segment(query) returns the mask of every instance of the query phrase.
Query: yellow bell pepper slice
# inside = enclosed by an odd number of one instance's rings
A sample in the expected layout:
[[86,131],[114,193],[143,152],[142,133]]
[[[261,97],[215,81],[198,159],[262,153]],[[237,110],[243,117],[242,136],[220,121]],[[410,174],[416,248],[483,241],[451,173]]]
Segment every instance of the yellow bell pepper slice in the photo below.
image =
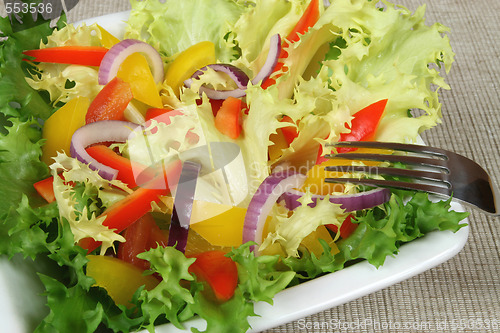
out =
[[194,201],[192,211],[190,228],[195,231],[213,245],[225,247],[236,247],[242,244],[242,239],[243,227],[246,209],[242,208],[202,201]]
[[155,82],[146,58],[141,53],[133,53],[125,59],[118,70],[117,77],[130,84],[133,96],[136,100],[156,108],[161,108],[163,105],[158,88]]
[[157,286],[159,282],[156,278],[150,275],[144,275],[142,270],[131,264],[114,257],[94,255],[88,255],[89,262],[87,264],[86,274],[91,277],[96,281],[95,285],[104,288],[112,299],[118,304],[129,305],[133,295],[138,288],[144,285],[146,290],[150,290]]
[[101,34],[100,40],[103,47],[110,48],[114,45],[121,41],[99,25],[97,25],[98,28]]
[[209,41],[203,41],[192,46],[180,53],[168,67],[165,77],[165,83],[171,87],[176,95],[179,96],[180,90],[185,80],[189,78],[199,69],[216,62],[215,53],[215,45]]
[[48,165],[53,163],[52,158],[56,156],[58,151],[63,151],[67,154],[69,154],[72,135],[79,128],[85,124],[85,116],[90,103],[89,97],[76,97],[71,100],[49,117],[44,123],[42,131],[42,138],[46,140],[42,148],[42,161]]

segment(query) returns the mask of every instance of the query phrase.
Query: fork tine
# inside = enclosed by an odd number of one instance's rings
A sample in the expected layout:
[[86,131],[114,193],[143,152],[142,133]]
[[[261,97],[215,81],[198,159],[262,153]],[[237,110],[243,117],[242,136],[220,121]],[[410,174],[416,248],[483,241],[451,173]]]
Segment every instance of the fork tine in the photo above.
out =
[[379,187],[389,187],[409,190],[422,191],[446,196],[450,196],[452,191],[447,187],[433,185],[421,183],[415,183],[402,181],[398,181],[375,179],[369,179],[347,178],[325,178],[324,182],[331,183],[350,183],[360,185],[365,185]]
[[446,161],[441,159],[414,156],[398,155],[378,154],[370,153],[341,153],[337,154],[326,154],[325,157],[329,158],[353,160],[363,160],[378,161],[382,162],[386,161],[391,162],[399,162],[407,164],[418,165],[424,165],[433,167],[437,167],[444,170],[448,170]]
[[447,159],[447,151],[442,149],[423,145],[408,144],[389,142],[365,141],[344,141],[330,144],[326,146],[340,147],[357,148],[365,148],[384,149],[418,153],[431,155],[437,157]]
[[396,176],[400,176],[412,178],[417,178],[426,180],[439,181],[445,183],[449,188],[451,185],[448,180],[449,176],[448,173],[430,171],[418,170],[414,170],[391,167],[365,166],[357,166],[342,165],[338,166],[326,166],[325,169],[327,171],[342,172],[346,173],[353,172],[359,172],[372,174],[374,173],[378,175],[382,174]]

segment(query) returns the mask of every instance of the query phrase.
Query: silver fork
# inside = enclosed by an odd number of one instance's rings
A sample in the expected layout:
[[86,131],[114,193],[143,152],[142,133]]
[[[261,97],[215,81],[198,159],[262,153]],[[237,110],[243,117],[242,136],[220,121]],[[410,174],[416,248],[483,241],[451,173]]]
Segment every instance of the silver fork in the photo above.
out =
[[[480,209],[487,213],[494,215],[500,215],[500,198],[498,190],[494,185],[487,172],[479,165],[470,159],[458,154],[442,149],[420,145],[380,142],[340,142],[330,145],[334,147],[383,149],[393,151],[393,154],[365,153],[350,152],[324,155],[328,158],[361,161],[372,161],[389,162],[392,166],[359,166],[349,165],[329,166],[325,167],[325,171],[350,172],[358,172],[370,174],[395,176],[403,179],[376,179],[348,177],[326,178],[324,182],[335,183],[349,183],[381,187],[389,187],[427,192],[447,197],[452,197],[464,203]],[[398,168],[397,163],[407,164],[409,168]]]

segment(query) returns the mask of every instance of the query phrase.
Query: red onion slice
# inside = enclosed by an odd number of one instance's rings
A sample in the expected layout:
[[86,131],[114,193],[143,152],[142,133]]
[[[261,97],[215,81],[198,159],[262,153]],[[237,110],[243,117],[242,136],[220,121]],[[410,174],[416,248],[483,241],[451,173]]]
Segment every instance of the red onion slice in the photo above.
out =
[[194,73],[189,80],[184,81],[184,84],[189,88],[190,88],[194,79],[198,79],[208,67],[214,70],[214,71],[226,73],[236,84],[238,88],[229,90],[217,90],[203,86],[199,88],[199,93],[201,96],[204,92],[208,98],[220,100],[226,99],[228,97],[236,97],[236,98],[245,96],[246,92],[245,91],[249,81],[247,74],[237,67],[229,64],[212,64],[202,68]]
[[[387,202],[390,198],[391,194],[389,189],[385,188],[377,188],[369,191],[352,194],[330,196],[329,201],[336,204],[340,204],[343,209],[347,212],[359,211],[360,210],[372,208]],[[279,199],[279,201],[284,203],[285,207],[290,210],[294,210],[302,204],[298,200],[305,194],[297,190],[289,190],[282,195]],[[326,197],[322,195],[312,195],[312,201],[309,205],[310,207],[314,207],[319,199],[323,199]]]
[[281,38],[279,34],[276,34],[271,37],[270,42],[270,46],[268,54],[266,60],[264,64],[258,73],[251,81],[252,84],[255,85],[267,79],[272,73],[278,62],[279,57],[281,52]]
[[[260,185],[251,200],[245,216],[243,231],[243,243],[250,241],[254,241],[258,244],[261,244],[263,229],[267,218],[273,206],[282,194],[294,188],[300,188],[306,179],[306,176],[290,170],[286,170],[278,173],[272,174],[265,179]],[[250,250],[254,250],[254,246],[252,246]]]
[[98,83],[101,85],[105,85],[117,75],[120,66],[125,59],[132,54],[138,52],[144,55],[151,69],[154,79],[156,83],[163,81],[164,77],[164,71],[162,58],[156,49],[147,43],[133,39],[125,39],[111,47],[102,60],[99,68],[98,77]]
[[92,170],[97,170],[100,176],[108,180],[112,180],[116,179],[118,171],[97,161],[88,154],[85,149],[92,144],[104,142],[125,142],[130,136],[133,131],[139,127],[138,125],[130,122],[115,120],[104,120],[87,124],[76,130],[72,137],[70,148],[70,155],[83,163],[88,164]]
[[175,246],[178,251],[185,252],[186,247],[191,216],[194,199],[197,180],[199,173],[201,169],[201,165],[195,162],[190,161],[186,161],[183,166],[177,187],[174,201],[173,212],[170,225],[169,232],[168,242],[167,246]]

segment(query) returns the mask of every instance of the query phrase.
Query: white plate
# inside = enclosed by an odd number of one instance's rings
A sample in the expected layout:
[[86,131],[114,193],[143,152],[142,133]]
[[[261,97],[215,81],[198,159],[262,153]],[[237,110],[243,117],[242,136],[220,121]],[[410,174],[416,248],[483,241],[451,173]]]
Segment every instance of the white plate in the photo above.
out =
[[[464,227],[455,233],[448,231],[432,232],[421,238],[402,246],[398,255],[387,258],[385,264],[378,269],[366,262],[361,262],[341,270],[285,290],[275,296],[273,306],[262,302],[255,304],[255,312],[261,317],[250,317],[250,323],[252,327],[251,332],[257,332],[284,324],[354,300],[414,276],[447,261],[461,251],[468,238],[469,227]],[[44,298],[35,296],[43,292],[43,287],[29,265],[14,264],[2,259],[0,263],[0,320],[3,330],[10,333],[23,333],[32,331],[35,324],[44,317],[48,310],[43,307]],[[86,24],[97,23],[121,39],[129,11],[85,20]],[[192,326],[203,330],[206,324],[200,318],[185,323],[187,328]],[[169,324],[157,327],[157,332],[183,332]],[[460,204],[452,202],[452,210],[465,211]]]

